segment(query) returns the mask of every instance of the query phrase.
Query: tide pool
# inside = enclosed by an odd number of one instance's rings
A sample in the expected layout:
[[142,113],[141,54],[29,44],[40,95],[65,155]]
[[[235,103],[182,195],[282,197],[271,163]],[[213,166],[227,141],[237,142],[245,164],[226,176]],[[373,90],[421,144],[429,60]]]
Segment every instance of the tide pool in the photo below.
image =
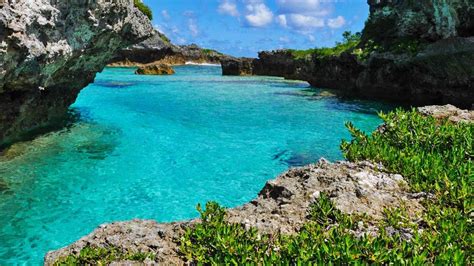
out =
[[175,68],[176,76],[137,76],[132,68],[109,68],[98,74],[95,83],[84,89],[71,109],[76,118],[68,128],[41,136],[32,141],[16,144],[0,156],[0,265],[40,264],[47,250],[57,249],[75,241],[103,223],[136,218],[153,219],[163,222],[181,220],[196,217],[195,204],[213,200],[229,207],[240,205],[254,198],[266,182],[291,167],[315,162],[322,156],[332,161],[343,159],[339,147],[342,138],[350,138],[343,123],[350,120],[358,127],[368,131],[374,130],[381,122],[375,112],[391,108],[379,103],[338,98],[320,90],[309,88],[306,83],[271,77],[222,77],[220,67],[208,66],[183,66]]

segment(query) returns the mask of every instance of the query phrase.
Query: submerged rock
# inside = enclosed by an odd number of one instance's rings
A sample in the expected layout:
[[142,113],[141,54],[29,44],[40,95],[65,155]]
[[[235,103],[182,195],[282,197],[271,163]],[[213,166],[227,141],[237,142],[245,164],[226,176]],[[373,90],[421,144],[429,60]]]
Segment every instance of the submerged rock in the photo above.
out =
[[166,64],[151,64],[143,66],[142,66],[137,69],[135,73],[141,75],[170,75],[175,74],[175,72],[172,67]]
[[[301,168],[294,168],[281,175],[274,180],[268,181],[256,199],[240,207],[228,210],[227,218],[229,222],[242,224],[248,227],[258,228],[260,232],[272,234],[281,232],[287,234],[295,233],[308,219],[308,207],[322,193],[326,193],[334,203],[336,207],[345,213],[366,214],[376,220],[382,217],[384,208],[390,208],[397,207],[404,202],[408,208],[410,215],[415,216],[423,209],[419,202],[423,199],[419,195],[410,193],[402,175],[385,173],[383,167],[366,162],[357,163],[341,162],[332,164],[322,159],[318,164],[309,165]],[[85,246],[100,247],[108,247],[113,246],[125,251],[142,252],[151,252],[156,254],[156,262],[160,264],[185,264],[184,260],[179,254],[179,240],[187,228],[200,221],[197,219],[185,222],[159,224],[154,221],[136,220],[102,225],[89,235],[66,247],[58,250],[49,252],[45,258],[45,265],[53,265],[56,260],[71,254],[78,254]],[[357,234],[371,233],[364,227]]]
[[19,139],[25,134],[33,130],[51,125],[65,116],[69,107],[75,100],[80,90],[93,81],[96,73],[101,70],[119,49],[141,41],[149,37],[153,29],[149,20],[133,5],[133,1],[55,1],[39,0],[37,1],[8,1],[0,10],[0,145]]

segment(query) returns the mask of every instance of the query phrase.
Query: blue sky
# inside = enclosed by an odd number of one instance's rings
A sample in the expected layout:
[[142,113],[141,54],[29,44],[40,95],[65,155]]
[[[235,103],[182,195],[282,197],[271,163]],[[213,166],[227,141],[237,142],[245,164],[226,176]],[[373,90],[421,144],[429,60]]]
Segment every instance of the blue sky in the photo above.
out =
[[258,51],[286,48],[303,49],[333,45],[335,41],[341,41],[342,32],[348,30],[356,32],[361,30],[368,15],[368,6],[366,0],[157,0],[144,0],[144,2],[152,8],[154,15],[153,22],[156,28],[165,33],[175,44],[186,44],[195,43],[203,47],[215,49],[236,56],[256,57]]

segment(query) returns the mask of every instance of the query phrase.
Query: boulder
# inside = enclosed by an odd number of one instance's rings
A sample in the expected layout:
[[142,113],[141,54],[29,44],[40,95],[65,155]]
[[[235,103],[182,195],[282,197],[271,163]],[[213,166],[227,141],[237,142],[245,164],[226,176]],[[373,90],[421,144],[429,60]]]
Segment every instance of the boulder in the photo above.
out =
[[253,68],[254,70],[254,59],[250,58],[224,58],[220,61],[222,68],[222,74],[225,75],[253,75],[254,73]]
[[151,64],[143,66],[142,66],[137,69],[135,73],[139,75],[171,75],[175,73],[175,72],[172,67],[166,64]]

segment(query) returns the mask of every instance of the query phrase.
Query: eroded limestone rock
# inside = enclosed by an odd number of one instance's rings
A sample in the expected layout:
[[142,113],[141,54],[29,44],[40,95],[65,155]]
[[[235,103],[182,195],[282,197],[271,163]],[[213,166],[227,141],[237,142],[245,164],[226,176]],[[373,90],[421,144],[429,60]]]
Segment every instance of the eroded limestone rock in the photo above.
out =
[[80,90],[94,80],[95,74],[103,68],[117,50],[141,41],[151,36],[153,29],[149,20],[137,9],[133,6],[133,1],[59,1],[39,0],[37,1],[9,1],[0,11],[0,145],[17,140],[30,131],[49,126],[64,117],[70,104],[74,102]]
[[145,65],[138,68],[135,73],[141,75],[171,75],[175,73],[175,72],[172,67],[166,64],[147,64],[149,65]]
[[456,107],[452,105],[448,105],[440,106],[434,105],[432,106],[427,106],[418,108],[418,111],[422,114],[428,116],[433,116],[434,118],[441,119],[447,118],[449,120],[456,123],[462,122],[469,123],[474,123],[474,110],[463,110]]
[[[309,205],[323,193],[327,194],[334,203],[336,207],[345,213],[367,214],[375,220],[380,219],[384,208],[394,208],[405,202],[410,214],[415,217],[423,210],[420,202],[424,195],[410,193],[402,175],[385,173],[382,166],[364,162],[359,163],[339,162],[332,164],[322,159],[319,163],[292,169],[281,175],[274,180],[268,181],[256,199],[240,207],[228,210],[228,221],[258,228],[260,232],[272,234],[278,232],[289,234],[295,233],[307,220]],[[161,264],[184,264],[183,258],[179,256],[179,240],[186,228],[200,222],[198,218],[192,221],[160,224],[154,221],[136,220],[102,225],[89,235],[82,238],[68,247],[50,252],[45,256],[45,265],[51,265],[59,258],[72,254],[78,254],[82,248],[87,246],[100,247],[108,247],[113,246],[128,251],[152,252],[156,254],[156,263]],[[376,234],[375,227],[361,224],[360,229],[353,233],[357,235],[370,234]]]

